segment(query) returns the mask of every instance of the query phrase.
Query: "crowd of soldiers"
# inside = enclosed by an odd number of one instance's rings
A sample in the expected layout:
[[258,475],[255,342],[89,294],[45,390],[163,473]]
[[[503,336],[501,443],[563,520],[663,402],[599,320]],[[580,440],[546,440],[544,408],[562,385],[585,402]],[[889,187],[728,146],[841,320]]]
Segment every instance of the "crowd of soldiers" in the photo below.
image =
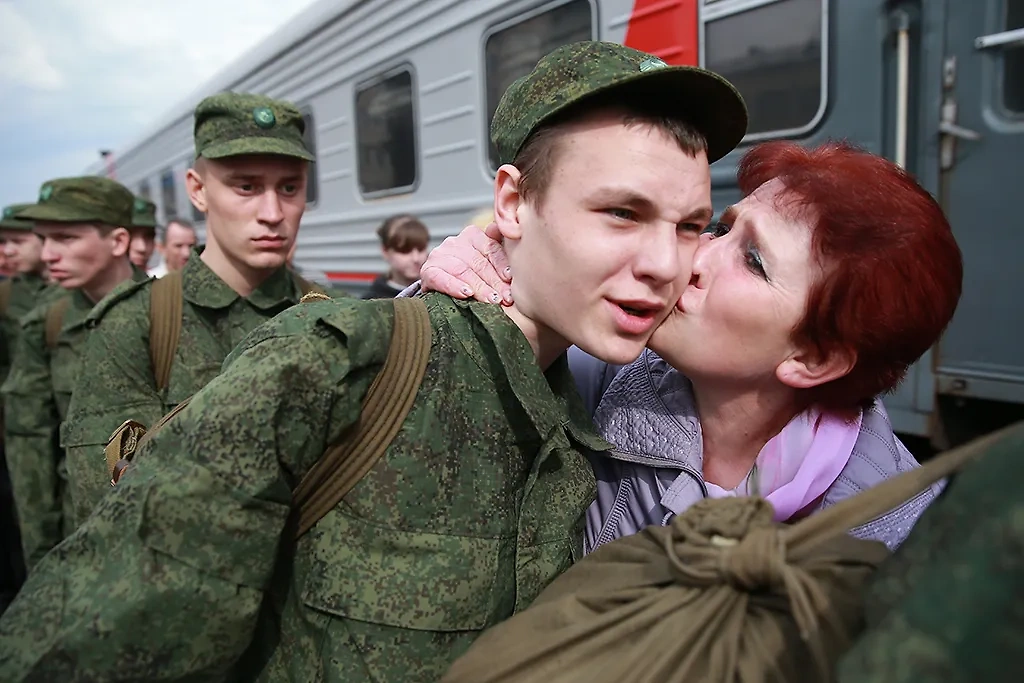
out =
[[[0,621],[0,681],[438,681],[484,631],[527,609],[552,581],[584,556],[584,521],[598,485],[588,457],[614,448],[597,431],[570,372],[567,350],[575,344],[608,365],[626,365],[642,354],[656,317],[634,299],[611,314],[602,293],[614,269],[644,271],[627,284],[660,282],[658,307],[672,310],[683,245],[696,245],[711,220],[709,164],[735,148],[747,130],[743,99],[724,78],[618,45],[588,41],[558,48],[509,88],[495,113],[491,134],[502,162],[495,183],[496,206],[510,207],[505,238],[516,243],[517,307],[509,309],[437,295],[368,301],[332,296],[288,267],[305,206],[307,167],[315,158],[305,144],[303,116],[292,104],[253,94],[221,93],[200,101],[194,112],[195,163],[185,177],[190,201],[206,218],[206,242],[177,271],[152,279],[129,261],[132,230],[149,207],[112,179],[97,177],[63,178],[43,182],[37,203],[5,210],[2,234],[31,256],[15,258],[1,327],[9,366],[3,389],[6,458],[28,578]],[[607,243],[573,239],[574,221],[543,225],[532,202],[547,182],[565,195],[544,200],[616,222],[654,202],[624,182],[597,189],[625,198],[608,212],[578,207],[599,201],[576,191],[557,163],[543,164],[544,132],[565,120],[577,125],[575,157],[594,150],[590,170],[614,179],[646,169],[653,196],[687,204],[655,232],[615,230]],[[425,245],[425,235],[406,216],[381,232],[384,249]],[[880,681],[887,668],[881,659],[850,681]],[[387,297],[404,283],[388,277]],[[393,242],[402,224],[409,239]]]

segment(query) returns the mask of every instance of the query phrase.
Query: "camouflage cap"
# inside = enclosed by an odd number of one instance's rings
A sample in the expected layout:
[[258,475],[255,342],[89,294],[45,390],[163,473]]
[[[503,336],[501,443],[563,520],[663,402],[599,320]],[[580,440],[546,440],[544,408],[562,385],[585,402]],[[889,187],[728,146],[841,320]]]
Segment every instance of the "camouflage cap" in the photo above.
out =
[[126,187],[108,178],[96,176],[86,176],[51,180],[43,184],[40,191],[38,202],[17,213],[18,218],[42,222],[73,223],[96,223],[119,227],[131,226],[134,196]]
[[156,215],[156,205],[151,201],[143,197],[136,196],[133,203],[131,227],[146,228],[157,228]]
[[196,108],[194,118],[195,156],[215,159],[248,154],[266,154],[279,155],[314,161],[314,156],[307,148],[304,141],[305,123],[299,110],[293,104],[260,95],[226,92],[203,99]]
[[30,204],[16,204],[4,207],[0,221],[0,229],[27,231],[31,231],[34,225],[33,221],[17,217],[17,214],[33,205]]
[[532,72],[515,81],[502,96],[492,121],[491,132],[501,163],[511,163],[530,134],[551,116],[594,95],[614,92],[618,101],[642,108],[649,107],[658,112],[676,115],[686,120],[704,135],[707,141],[709,163],[719,159],[734,149],[746,133],[747,113],[742,97],[730,82],[713,72],[690,66],[670,66],[655,56],[615,43],[595,41],[583,41],[560,47],[541,58]]

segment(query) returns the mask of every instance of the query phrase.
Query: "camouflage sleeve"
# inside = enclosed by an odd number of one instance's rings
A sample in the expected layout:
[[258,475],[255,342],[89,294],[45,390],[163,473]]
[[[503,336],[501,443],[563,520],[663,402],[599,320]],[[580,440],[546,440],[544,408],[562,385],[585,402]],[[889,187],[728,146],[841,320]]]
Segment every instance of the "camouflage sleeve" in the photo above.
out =
[[19,335],[15,352],[18,362],[12,369],[1,390],[4,398],[4,434],[7,463],[19,521],[26,565],[30,570],[47,552],[61,541],[65,525],[63,520],[58,469],[61,456],[58,437],[59,419],[53,392],[42,316],[33,314],[27,315]]
[[[358,370],[349,350],[358,334],[346,337],[302,317],[309,304],[291,309],[257,329],[230,358],[224,372],[194,396],[193,401],[150,440],[121,481],[98,505],[87,521],[40,564],[0,622],[0,680],[13,683],[21,681],[235,681],[240,659],[255,638],[261,607],[265,610],[290,507],[291,491],[299,476],[321,456],[328,441],[354,422],[373,371]],[[380,346],[382,340],[366,340],[365,347]]]
[[166,411],[162,397],[157,390],[150,359],[148,338],[149,330],[148,301],[139,296],[120,302],[108,312],[90,333],[84,347],[75,390],[72,394],[66,421],[62,428],[62,442],[67,452],[67,471],[77,525],[84,522],[100,499],[111,489],[104,452],[104,447],[113,431],[128,418],[152,426]]

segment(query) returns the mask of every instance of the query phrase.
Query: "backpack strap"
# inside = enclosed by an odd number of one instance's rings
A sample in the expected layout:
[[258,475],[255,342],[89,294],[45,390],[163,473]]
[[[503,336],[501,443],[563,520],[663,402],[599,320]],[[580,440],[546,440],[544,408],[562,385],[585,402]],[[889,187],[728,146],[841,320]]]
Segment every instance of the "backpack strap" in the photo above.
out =
[[157,390],[162,391],[168,386],[169,378],[181,332],[183,309],[183,287],[182,270],[169,272],[164,276],[154,281],[151,292],[150,319],[150,354]]
[[330,447],[317,463],[308,471],[293,493],[293,506],[296,511],[296,539],[303,535],[340,502],[349,491],[363,478],[382,456],[404,423],[420,386],[428,362],[431,343],[431,326],[426,304],[419,298],[393,299],[395,312],[391,342],[385,362],[365,396],[358,421],[340,442]]
[[[295,538],[301,537],[341,500],[369,471],[383,455],[405,421],[421,384],[429,358],[431,342],[431,324],[425,303],[419,298],[392,299],[395,312],[391,343],[384,364],[368,390],[357,422],[338,443],[332,445],[307,473],[293,492],[293,505],[297,526]],[[111,474],[111,485],[115,485],[129,465],[134,453],[169,421],[190,403],[191,397],[180,403],[147,431],[138,423],[128,420],[114,432],[107,444],[106,457]],[[304,302],[331,298],[316,292],[303,296]]]
[[52,351],[57,347],[59,336],[63,326],[64,317],[71,302],[71,296],[64,296],[58,300],[47,309],[45,320],[45,340],[46,348]]
[[0,283],[0,316],[6,315],[9,307],[10,300],[12,289],[12,280],[9,278]]

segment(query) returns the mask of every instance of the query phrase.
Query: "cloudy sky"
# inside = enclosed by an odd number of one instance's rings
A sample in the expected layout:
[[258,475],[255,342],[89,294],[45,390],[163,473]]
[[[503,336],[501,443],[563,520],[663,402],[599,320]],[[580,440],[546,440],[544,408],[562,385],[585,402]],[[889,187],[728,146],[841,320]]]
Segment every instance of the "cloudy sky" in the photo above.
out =
[[305,0],[0,0],[0,205],[34,200],[40,184],[48,178],[80,174],[99,158],[99,149],[117,149],[139,136],[166,112],[217,72],[316,1]]

